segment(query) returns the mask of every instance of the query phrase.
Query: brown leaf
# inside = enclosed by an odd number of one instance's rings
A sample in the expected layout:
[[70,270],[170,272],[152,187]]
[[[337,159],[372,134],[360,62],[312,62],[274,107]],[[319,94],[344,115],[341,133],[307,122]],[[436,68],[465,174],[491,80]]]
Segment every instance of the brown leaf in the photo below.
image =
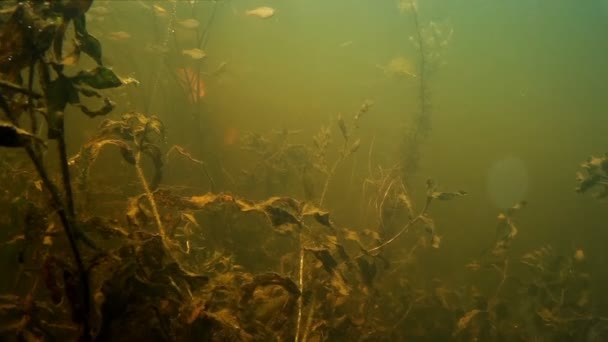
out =
[[482,311],[478,309],[473,309],[460,318],[457,324],[457,327],[453,334],[453,336],[457,335],[467,328],[470,324],[473,318],[474,318]]
[[283,288],[289,293],[296,297],[301,295],[300,290],[296,284],[288,277],[284,277],[276,273],[266,273],[255,276],[252,281],[241,286],[241,289],[243,292],[241,299],[241,304],[245,304],[251,299],[256,288],[264,286],[275,285],[281,286]]
[[324,211],[320,209],[309,203],[303,205],[301,216],[313,216],[317,222],[321,224],[330,228],[333,228],[332,224],[330,220],[329,213],[328,211]]

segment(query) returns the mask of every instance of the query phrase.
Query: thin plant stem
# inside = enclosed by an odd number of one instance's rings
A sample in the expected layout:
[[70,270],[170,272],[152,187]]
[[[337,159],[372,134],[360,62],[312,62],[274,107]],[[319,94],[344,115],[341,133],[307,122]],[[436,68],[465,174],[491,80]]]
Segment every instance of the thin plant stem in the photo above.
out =
[[160,236],[164,246],[168,249],[169,245],[163,224],[161,220],[157,205],[148,183],[146,179],[140,164],[142,153],[140,149],[135,156],[135,167],[138,177],[145,192],[146,197],[150,204],[153,216],[158,229],[159,235]]
[[305,342],[307,341],[311,326],[312,326],[312,319],[314,315],[316,301],[314,297],[313,298],[310,304],[310,308],[308,312],[306,323],[302,338],[300,342]]
[[343,159],[342,157],[335,162],[334,163],[330,171],[327,175],[319,203],[319,206],[322,206],[329,186],[329,184],[338,166]]
[[304,274],[304,249],[302,245],[301,234],[300,235],[300,256],[299,261],[300,259],[299,266],[299,285],[300,295],[298,299],[298,314],[297,318],[295,338],[295,342],[299,341],[302,317],[303,303],[303,290],[304,290],[303,286],[304,280],[303,282]]
[[394,241],[404,233],[409,230],[409,228],[415,224],[419,221],[421,221],[424,216],[428,210],[428,208],[431,202],[431,198],[428,196],[424,207],[420,213],[416,217],[411,220],[397,233],[394,236],[378,246],[367,250],[368,254],[379,250],[385,247]]

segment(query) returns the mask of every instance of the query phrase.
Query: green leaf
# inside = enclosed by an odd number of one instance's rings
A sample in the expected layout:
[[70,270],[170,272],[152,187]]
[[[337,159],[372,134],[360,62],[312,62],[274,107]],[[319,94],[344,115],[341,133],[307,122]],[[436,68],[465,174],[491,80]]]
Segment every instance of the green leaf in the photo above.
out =
[[115,107],[116,105],[117,104],[107,98],[104,98],[104,104],[100,109],[96,110],[91,110],[87,108],[87,107],[83,105],[79,105],[80,108],[83,113],[90,117],[102,116],[106,115],[112,111]]
[[95,60],[99,65],[102,65],[102,53],[101,48],[102,50],[101,44],[97,38],[87,32],[86,35],[80,38],[81,47],[81,51],[85,53]]
[[93,88],[98,89],[102,89],[115,88],[121,86],[122,82],[118,76],[110,69],[104,66],[99,66],[91,70],[82,71],[73,77],[74,83],[83,83]]
[[9,123],[4,122],[0,122],[0,146],[5,147],[24,147],[30,145],[34,142],[44,143],[40,139],[32,134]]
[[74,19],[74,24],[77,38],[80,44],[81,51],[85,53],[95,60],[98,65],[102,65],[102,49],[101,44],[97,38],[87,32],[86,27],[86,23],[84,14]]

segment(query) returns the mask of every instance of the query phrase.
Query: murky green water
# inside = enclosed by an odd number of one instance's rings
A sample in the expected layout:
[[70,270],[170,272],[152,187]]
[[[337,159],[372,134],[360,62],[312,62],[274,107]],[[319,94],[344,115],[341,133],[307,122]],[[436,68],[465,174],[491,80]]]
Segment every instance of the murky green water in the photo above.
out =
[[[112,91],[118,105],[111,118],[131,109],[156,115],[167,125],[167,146],[179,145],[207,165],[209,176],[191,163],[174,164],[167,172],[162,183],[196,187],[200,191],[229,192],[257,200],[275,196],[306,197],[331,212],[333,221],[357,232],[385,225],[385,240],[401,226],[398,216],[380,214],[386,196],[403,181],[387,177],[390,168],[402,165],[404,158],[403,140],[407,132],[425,130],[414,149],[420,153],[418,166],[403,179],[419,209],[424,205],[426,178],[435,179],[443,191],[465,190],[469,195],[450,202],[433,203],[431,211],[441,243],[440,249],[428,248],[416,255],[415,265],[401,270],[421,284],[439,279],[454,286],[475,287],[476,278],[464,265],[480,258],[496,239],[497,215],[521,200],[529,203],[517,216],[518,233],[508,250],[514,258],[546,244],[570,258],[578,248],[585,253],[585,271],[592,275],[593,309],[605,316],[608,311],[608,300],[601,288],[608,278],[604,265],[607,260],[608,214],[606,201],[575,192],[577,171],[589,155],[603,155],[608,145],[608,39],[608,0],[418,0],[417,11],[400,8],[397,0],[333,0],[119,1],[96,1],[87,18],[89,31],[100,39],[104,47],[104,61],[118,73],[138,80],[140,85]],[[313,137],[322,125],[333,129],[329,160],[339,158],[342,139],[336,121],[343,117],[349,121],[366,100],[374,105],[358,119],[358,127],[349,126],[351,143],[360,138],[360,148],[337,166],[320,204],[324,181],[317,173],[312,196],[301,179],[308,173],[269,174],[272,185],[248,183],[242,171],[260,175],[258,156],[241,148],[249,133],[268,135],[274,130],[287,130],[289,143],[313,146]],[[69,116],[69,125],[80,128],[70,132],[69,153],[76,153],[82,143],[88,140],[101,120]],[[428,68],[421,72],[415,20],[416,15],[421,29],[434,30],[435,36],[423,36]],[[421,128],[416,120],[420,112],[420,77],[424,77],[427,107],[424,114],[430,121],[430,129]],[[110,162],[100,162],[99,170],[111,170],[110,179],[130,181],[129,171],[120,171]],[[266,20],[245,13],[259,6],[271,6],[276,12]],[[181,74],[200,75],[201,83],[192,89],[179,81]],[[194,47],[205,51],[206,57],[196,61],[180,52]],[[413,248],[412,237],[392,243],[395,250]],[[184,28],[184,19],[196,19],[198,27]],[[481,288],[494,282],[480,280]],[[402,61],[400,70],[390,65]],[[432,63],[428,54],[436,54]]]
[[[444,228],[446,262],[454,260],[451,255],[475,254],[477,244],[493,234],[494,212],[522,198],[531,202],[521,228],[520,244],[553,243],[589,248],[590,262],[601,263],[607,256],[602,245],[605,204],[574,193],[574,173],[587,155],[603,153],[608,139],[603,129],[608,123],[605,81],[608,77],[606,32],[608,8],[606,1],[459,1],[421,1],[419,5],[421,23],[438,22],[454,32],[447,48],[440,52],[445,65],[437,69],[428,79],[433,130],[421,146],[423,160],[413,182],[423,188],[423,180],[430,175],[445,186],[466,189],[471,195],[456,206],[435,208]],[[178,108],[179,94],[159,53],[142,52],[148,44],[160,41],[168,34],[162,27],[170,18],[172,2],[158,3],[168,11],[165,16],[156,16],[136,2],[98,1],[112,12],[101,22],[91,23],[92,30],[129,32],[132,36],[126,41],[107,41],[109,58],[116,69],[147,82],[128,96],[133,109],[151,103],[151,110],[171,122],[170,130],[189,146],[227,150],[222,162],[238,167],[236,148],[222,145],[227,129],[262,132],[281,128],[304,130],[295,140],[308,143],[316,129],[341,113],[354,112],[366,98],[374,102],[374,107],[361,123],[362,151],[367,151],[374,140],[374,154],[390,165],[398,162],[397,154],[403,127],[417,110],[417,79],[386,74],[380,67],[400,55],[418,64],[416,48],[407,38],[415,34],[411,12],[400,13],[396,1],[258,1],[231,1],[197,5],[198,13],[191,13],[186,5],[178,5],[176,19],[194,17],[203,25],[214,7],[215,13],[205,50],[208,57],[201,62],[201,70],[211,72],[222,62],[228,63],[225,73],[204,79],[206,91],[198,114],[208,122],[198,135],[191,131],[188,115]],[[276,8],[276,15],[264,20],[244,15],[245,11],[262,4]],[[187,48],[194,34],[178,26],[179,48]],[[359,176],[365,176],[368,160],[362,153],[354,166]],[[155,94],[150,94],[150,83],[159,73],[161,80]],[[351,165],[339,170],[346,175]],[[170,42],[167,49],[177,48]]]

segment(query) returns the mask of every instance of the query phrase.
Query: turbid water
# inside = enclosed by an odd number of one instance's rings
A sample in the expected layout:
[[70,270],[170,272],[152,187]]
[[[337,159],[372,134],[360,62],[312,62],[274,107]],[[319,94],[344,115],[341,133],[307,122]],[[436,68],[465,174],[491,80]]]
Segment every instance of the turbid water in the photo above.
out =
[[[352,299],[360,311],[368,310],[376,295],[402,293],[413,314],[379,299],[375,310],[395,313],[345,325],[324,316],[330,312],[338,318],[345,307],[318,308],[319,314],[312,313],[316,304],[298,302],[300,321],[291,316],[292,334],[268,328],[265,340],[274,333],[299,340],[338,340],[369,328],[362,340],[395,339],[428,340],[449,338],[431,333],[418,323],[426,314],[452,333],[452,339],[483,338],[514,340],[600,340],[603,329],[593,324],[608,317],[608,298],[605,294],[608,230],[606,200],[576,192],[576,174],[590,155],[601,156],[607,151],[608,1],[540,0],[499,1],[495,0],[344,0],[108,1],[96,0],[87,14],[88,31],[99,38],[104,48],[104,63],[123,77],[131,77],[138,82],[109,92],[118,106],[108,117],[116,119],[127,110],[158,116],[168,130],[162,153],[177,144],[194,163],[166,160],[163,185],[193,188],[195,192],[225,193],[257,201],[276,196],[294,197],[329,211],[335,227],[359,234],[372,231],[380,235],[378,241],[362,243],[368,251],[393,237],[407,222],[402,194],[413,200],[418,211],[424,207],[428,177],[436,181],[441,191],[464,191],[467,195],[447,202],[434,200],[429,212],[435,228],[413,228],[390,243],[385,258],[398,266],[377,275],[379,284],[362,290],[368,300]],[[299,283],[297,267],[266,265],[266,258],[299,258],[278,251],[274,257],[265,243],[259,246],[260,255],[247,254],[249,263],[260,257],[258,268],[289,275],[301,290],[309,287],[318,302],[324,290],[314,289],[313,279]],[[93,177],[103,184],[132,184],[138,180],[127,164],[117,164],[115,156],[103,155],[95,169],[108,171]],[[101,119],[68,116],[68,153],[73,155],[92,137]],[[559,281],[544,275],[549,268],[526,273],[526,253],[551,245],[551,265],[559,264]],[[419,308],[409,285],[434,293],[449,318]],[[506,240],[497,235],[497,218],[522,200],[527,204],[512,217],[518,231]],[[448,287],[463,298],[478,290],[489,304],[453,303],[436,292]],[[324,126],[332,131],[324,169],[313,139]],[[532,307],[514,305],[503,315],[500,304],[526,292]],[[486,332],[483,324],[461,320],[487,314],[494,327]],[[488,251],[507,241],[508,252],[488,261]],[[299,259],[304,268],[326,266],[327,259]],[[564,304],[564,295],[582,291],[575,304]],[[418,153],[416,166],[406,165],[412,153]],[[514,272],[501,281],[499,273],[510,269]],[[355,114],[367,103],[370,107],[354,120]],[[580,274],[585,285],[571,287]],[[468,266],[480,264],[482,276]],[[264,15],[246,15],[257,7]],[[421,296],[420,307],[433,307]],[[237,227],[240,223],[223,223],[218,226]],[[354,246],[347,253],[354,255],[360,251]],[[311,312],[310,324],[307,328],[304,319]],[[222,235],[230,241],[231,229]],[[543,298],[534,291],[547,290]],[[579,298],[594,293],[587,302]],[[501,335],[505,330],[523,331]],[[374,319],[387,321],[377,326]],[[337,300],[327,293],[327,301]]]

